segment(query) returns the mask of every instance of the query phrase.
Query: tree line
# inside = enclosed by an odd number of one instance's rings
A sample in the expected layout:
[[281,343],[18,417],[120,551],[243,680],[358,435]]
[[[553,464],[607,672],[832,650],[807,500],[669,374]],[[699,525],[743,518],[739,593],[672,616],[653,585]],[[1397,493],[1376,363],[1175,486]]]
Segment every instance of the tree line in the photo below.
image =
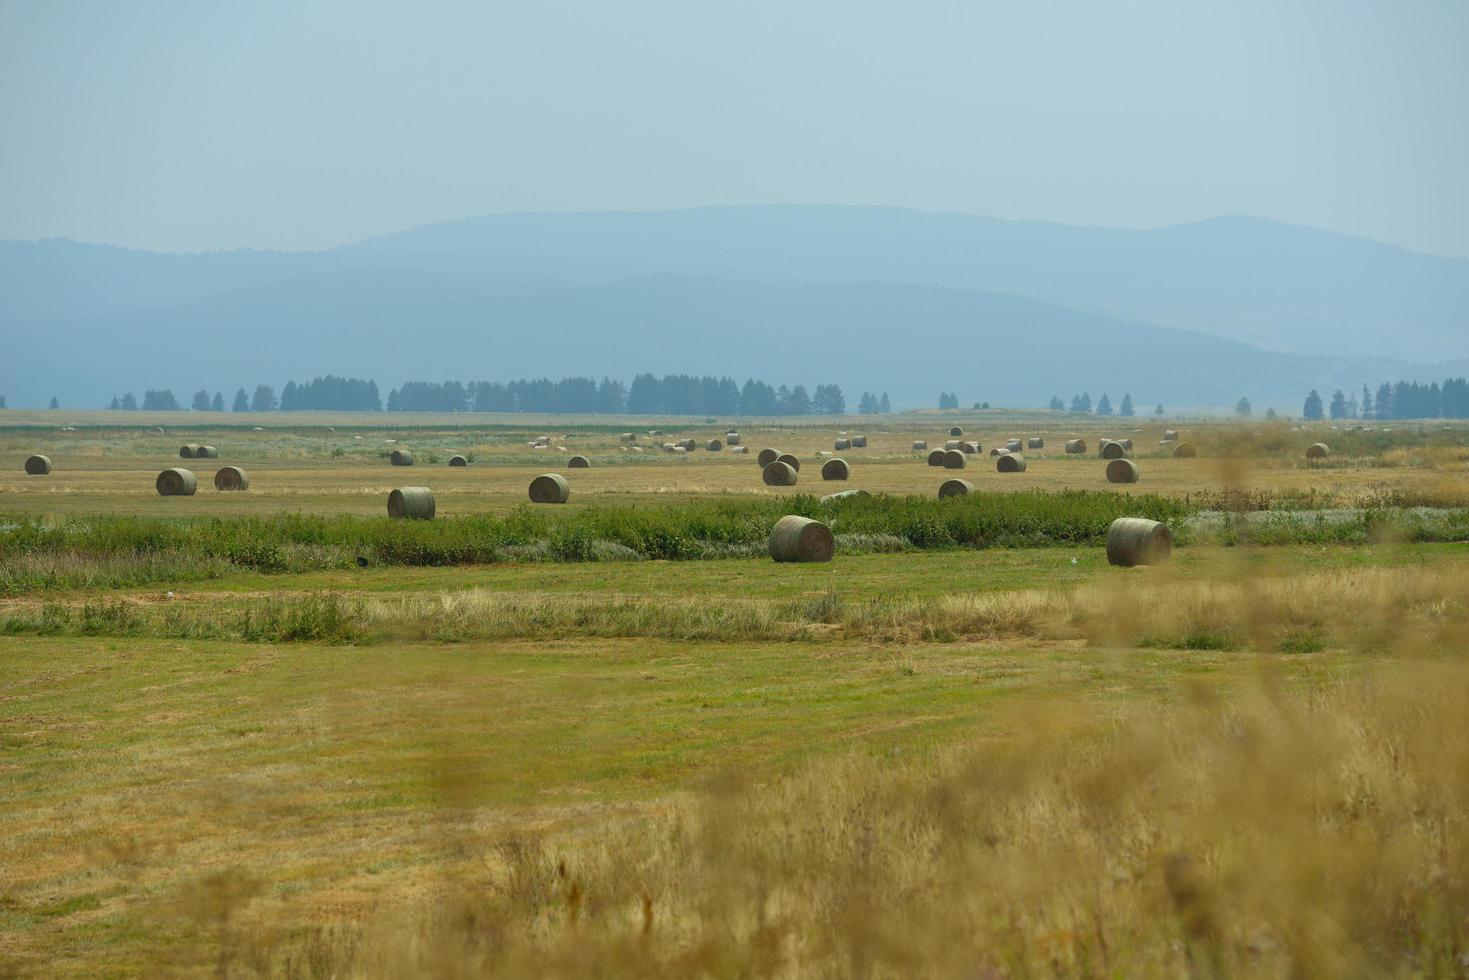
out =
[[[1048,408],[1055,411],[1064,411],[1074,414],[1094,414],[1100,416],[1134,417],[1136,412],[1133,400],[1130,393],[1125,393],[1120,403],[1114,407],[1108,394],[1104,392],[1094,405],[1088,392],[1073,396],[1069,405],[1058,396],[1052,396],[1048,404]],[[1165,414],[1163,404],[1158,404],[1152,414],[1160,417]]]
[[[766,416],[789,415],[839,415],[847,413],[846,397],[838,384],[822,384],[809,391],[804,385],[776,386],[750,378],[740,385],[730,377],[679,375],[656,376],[650,373],[637,375],[630,385],[605,377],[600,382],[588,377],[527,379],[508,382],[410,381],[390,391],[384,401],[375,381],[329,375],[302,382],[288,382],[278,397],[272,385],[257,384],[252,395],[242,386],[236,393],[229,410],[236,413],[297,410],[443,412]],[[109,408],[119,410],[174,411],[185,407],[170,389],[148,389],[140,402],[132,392],[113,397]],[[194,394],[189,406],[192,411],[225,412],[225,395],[202,389]],[[862,393],[857,410],[863,414],[889,413],[892,407],[887,394]]]
[[1314,388],[1305,399],[1302,417],[1311,422],[1329,417],[1333,420],[1353,419],[1392,420],[1443,418],[1469,419],[1469,381],[1462,377],[1428,384],[1404,381],[1380,384],[1374,394],[1366,384],[1362,386],[1359,399],[1357,393],[1348,394],[1339,389],[1333,392],[1329,402],[1325,402]]

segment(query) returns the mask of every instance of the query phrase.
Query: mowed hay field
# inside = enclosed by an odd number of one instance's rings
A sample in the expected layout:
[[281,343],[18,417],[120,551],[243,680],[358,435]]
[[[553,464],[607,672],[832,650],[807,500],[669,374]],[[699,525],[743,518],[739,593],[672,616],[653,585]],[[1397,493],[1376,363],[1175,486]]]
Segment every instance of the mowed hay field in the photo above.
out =
[[[1159,455],[1160,425],[993,412],[739,426],[751,455],[628,453],[617,433],[722,440],[727,421],[539,419],[457,428],[458,418],[410,418],[380,429],[351,416],[286,418],[194,429],[153,418],[95,429],[115,414],[14,413],[1,417],[0,641],[0,976],[989,976],[1463,976],[1469,958],[1469,429],[1397,422],[1388,433],[1245,423],[1167,424],[1199,449],[1193,460]],[[1101,540],[1113,515],[1166,518],[1178,545],[1165,566],[1110,567]],[[787,507],[830,522],[838,547],[830,564],[775,564],[760,537]],[[954,423],[985,448],[961,473],[926,466],[910,443],[941,447]],[[845,483],[819,481],[817,458],[842,432],[867,434]],[[1107,485],[1097,438],[1133,437],[1140,482]],[[435,491],[434,521],[389,521],[387,491],[420,484]],[[796,488],[765,487],[752,456],[767,444],[801,458]],[[997,474],[989,447],[1039,435],[1024,474]],[[525,487],[545,471],[572,481],[569,504],[531,506]],[[158,497],[152,480],[171,465],[195,470],[194,497]],[[247,492],[215,492],[212,473],[227,464],[249,473]],[[976,485],[964,499],[936,501],[937,485],[957,475]],[[810,496],[857,487],[877,496],[822,506]],[[179,460],[187,442],[217,445],[219,460]],[[27,477],[21,464],[37,451],[53,459],[52,474]],[[415,466],[389,467],[388,451],[411,448]],[[1307,465],[1306,445],[1331,444],[1326,462]],[[1090,443],[1084,458],[1060,452],[1077,435]],[[524,446],[544,433],[567,452]]]

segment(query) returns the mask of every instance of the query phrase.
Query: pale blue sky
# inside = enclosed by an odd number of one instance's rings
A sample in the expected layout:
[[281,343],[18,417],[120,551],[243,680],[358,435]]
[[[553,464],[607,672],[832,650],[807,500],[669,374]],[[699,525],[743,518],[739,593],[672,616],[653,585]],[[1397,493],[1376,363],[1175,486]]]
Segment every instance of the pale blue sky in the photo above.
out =
[[248,246],[314,249],[433,221],[496,211],[626,209],[776,202],[888,204],[1074,223],[1145,227],[1241,212],[1367,236],[1438,254],[1469,255],[1469,2],[1331,0],[1083,2],[689,2],[642,3],[94,2],[0,0],[0,238],[57,236],[169,250]]

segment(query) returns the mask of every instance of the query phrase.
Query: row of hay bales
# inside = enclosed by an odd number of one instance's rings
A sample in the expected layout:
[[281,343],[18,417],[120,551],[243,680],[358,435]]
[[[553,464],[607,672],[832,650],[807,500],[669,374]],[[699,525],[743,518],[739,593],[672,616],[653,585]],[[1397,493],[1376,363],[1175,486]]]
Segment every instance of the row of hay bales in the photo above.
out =
[[[191,496],[196,493],[198,484],[197,478],[192,471],[182,468],[169,468],[161,472],[155,480],[155,489],[160,496]],[[224,492],[241,492],[249,489],[249,475],[241,468],[236,466],[225,466],[217,471],[214,478],[215,489]]]
[[180,458],[189,459],[211,459],[218,458],[218,451],[216,447],[209,445],[191,444],[181,446],[179,452]]

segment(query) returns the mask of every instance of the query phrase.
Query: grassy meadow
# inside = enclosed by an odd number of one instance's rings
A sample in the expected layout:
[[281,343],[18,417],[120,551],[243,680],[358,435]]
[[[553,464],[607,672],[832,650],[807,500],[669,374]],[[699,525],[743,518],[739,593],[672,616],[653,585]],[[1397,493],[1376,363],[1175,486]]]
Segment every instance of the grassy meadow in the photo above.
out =
[[[463,417],[253,416],[191,426],[199,416],[3,412],[0,431],[0,976],[437,977],[501,976],[1212,977],[1464,976],[1469,958],[1469,427],[1395,423],[1390,429],[1170,420],[1199,455],[1174,459],[1153,419],[1074,420],[1049,413],[930,413],[737,425],[751,454],[662,452],[663,440],[722,438],[729,420]],[[1165,520],[1176,533],[1173,561],[1158,567],[1112,568],[1102,551],[1107,524],[1123,514]],[[940,447],[954,424],[985,447],[1040,435],[1023,474],[999,474],[986,454],[958,473],[929,467],[911,443]],[[837,535],[830,565],[774,564],[763,551],[770,524],[785,512],[821,517]],[[439,511],[434,522],[389,521],[385,495],[403,484],[432,487]],[[1133,438],[1140,482],[1108,485],[1096,447],[1100,436]],[[820,481],[818,456],[843,432],[867,434],[846,483]],[[770,445],[803,461],[796,488],[764,487],[752,455]],[[569,477],[569,504],[531,506],[525,486],[544,471]],[[158,497],[152,478],[171,465],[201,476],[194,497]],[[216,493],[211,474],[226,463],[248,470],[248,492]],[[975,483],[974,495],[938,501],[937,485],[955,475]],[[53,458],[52,474],[27,477],[20,464],[34,451]],[[219,460],[179,460],[187,442],[216,444]],[[823,505],[820,495],[852,487],[874,496]],[[1307,464],[1306,445],[1331,444],[1326,461]],[[407,447],[415,466],[390,467],[386,454]]]

